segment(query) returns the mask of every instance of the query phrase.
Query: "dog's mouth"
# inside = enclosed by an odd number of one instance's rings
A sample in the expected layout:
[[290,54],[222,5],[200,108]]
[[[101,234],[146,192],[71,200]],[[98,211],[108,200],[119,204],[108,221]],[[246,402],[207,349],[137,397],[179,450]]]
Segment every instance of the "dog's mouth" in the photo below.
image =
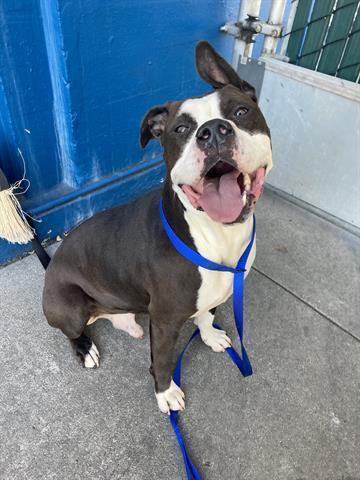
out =
[[232,223],[240,219],[241,214],[245,212],[247,213],[254,207],[262,192],[265,179],[266,167],[261,167],[251,173],[241,172],[229,163],[222,161],[218,161],[201,179],[196,185],[180,185],[183,191],[194,208],[205,211],[211,219],[223,223]]

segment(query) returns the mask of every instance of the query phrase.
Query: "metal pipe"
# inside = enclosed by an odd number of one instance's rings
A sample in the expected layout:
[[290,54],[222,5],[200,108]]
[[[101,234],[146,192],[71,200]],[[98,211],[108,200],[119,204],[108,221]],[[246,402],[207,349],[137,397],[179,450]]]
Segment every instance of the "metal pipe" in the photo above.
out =
[[[286,0],[273,0],[270,11],[268,21],[267,23],[271,25],[278,25],[282,23],[285,8]],[[278,39],[275,35],[273,36],[266,36],[264,42],[262,54],[265,55],[271,55],[275,54],[276,47]]]
[[289,33],[292,31],[294,21],[299,1],[300,0],[292,0],[288,19],[285,31],[284,30],[284,35],[285,35],[282,42],[280,52],[280,56],[285,57],[286,55],[287,48],[290,37]]
[[[247,43],[243,40],[239,38],[235,38],[232,63],[235,70],[237,70],[239,60],[246,63],[246,58],[251,55],[253,44],[251,43]],[[240,6],[238,18],[238,22],[245,20],[249,14],[250,15],[255,17],[259,16],[261,4],[261,0],[242,0]]]

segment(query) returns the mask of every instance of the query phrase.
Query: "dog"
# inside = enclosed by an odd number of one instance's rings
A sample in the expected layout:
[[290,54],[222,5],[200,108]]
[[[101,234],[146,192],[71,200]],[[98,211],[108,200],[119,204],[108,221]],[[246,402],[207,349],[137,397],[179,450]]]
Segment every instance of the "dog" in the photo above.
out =
[[[215,309],[232,295],[233,277],[231,273],[206,270],[189,262],[176,251],[164,231],[159,214],[159,204],[161,197],[165,216],[178,237],[190,247],[212,261],[234,266],[250,241],[253,225],[254,208],[262,192],[265,178],[272,167],[272,154],[269,128],[259,108],[254,88],[240,77],[208,42],[202,41],[196,45],[196,65],[199,76],[213,88],[209,93],[181,101],[173,101],[151,108],[141,122],[140,143],[144,149],[150,140],[157,139],[162,144],[167,172],[162,191],[155,191],[132,203],[102,212],[81,224],[66,237],[51,260],[46,271],[43,295],[43,310],[49,324],[61,330],[70,340],[83,365],[88,368],[98,367],[100,358],[96,344],[84,333],[85,327],[100,318],[109,319],[115,328],[122,329],[135,338],[143,337],[143,328],[136,322],[135,314],[146,313],[150,315],[151,373],[154,378],[156,399],[161,413],[185,409],[184,392],[172,381],[174,347],[183,324],[190,318],[198,326],[202,340],[217,353],[223,351],[232,343],[226,332],[213,328]],[[246,267],[248,273],[255,258],[255,243]]]

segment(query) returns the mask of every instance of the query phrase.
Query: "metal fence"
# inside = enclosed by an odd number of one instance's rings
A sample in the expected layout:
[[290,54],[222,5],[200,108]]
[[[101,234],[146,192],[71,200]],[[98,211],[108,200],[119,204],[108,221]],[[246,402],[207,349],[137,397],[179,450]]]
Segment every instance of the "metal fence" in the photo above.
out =
[[290,59],[290,62],[303,67],[355,82],[359,82],[360,72],[360,0],[299,0],[297,9],[290,35],[287,48],[287,55]]

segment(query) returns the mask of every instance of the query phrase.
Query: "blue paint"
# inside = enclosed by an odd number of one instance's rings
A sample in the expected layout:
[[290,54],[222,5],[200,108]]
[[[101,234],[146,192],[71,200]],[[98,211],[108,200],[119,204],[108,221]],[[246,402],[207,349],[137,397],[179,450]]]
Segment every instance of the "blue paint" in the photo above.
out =
[[43,21],[44,36],[47,54],[52,89],[53,105],[54,127],[56,138],[56,145],[59,162],[59,167],[63,182],[70,186],[76,187],[79,182],[76,174],[75,161],[75,147],[72,135],[70,100],[63,46],[58,2],[55,0],[40,0],[40,9]]
[[[156,162],[148,168],[138,172],[134,175],[125,176],[119,178],[115,181],[100,185],[98,189],[70,198],[66,203],[57,205],[54,203],[48,206],[47,210],[39,215],[42,221],[35,226],[40,238],[48,240],[55,238],[70,230],[76,225],[98,212],[117,205],[121,205],[127,203],[131,199],[135,199],[144,194],[160,186],[165,172],[162,158],[157,158]],[[7,242],[0,240],[0,265],[6,263],[31,251],[31,243],[26,246],[12,245]]]
[[[24,206],[30,213],[38,215],[43,221],[37,226],[41,238],[53,238],[99,210],[126,202],[157,186],[163,173],[160,146],[153,141],[145,151],[140,150],[138,141],[139,125],[147,109],[154,105],[203,93],[208,88],[197,76],[194,66],[194,46],[199,39],[208,39],[227,58],[231,59],[233,39],[219,32],[220,25],[237,18],[238,0],[209,0],[206,4],[193,0],[121,0],[103,0],[99,2],[88,0],[2,0],[0,4],[0,76],[3,86],[3,96],[0,89],[0,112],[6,109],[8,121],[1,121],[6,141],[0,143],[0,165],[12,182],[22,177],[22,163],[16,153],[16,147],[20,148],[26,161],[27,175],[31,183]],[[0,263],[16,257],[26,250],[0,242]]]
[[[5,134],[9,138],[13,137],[14,143],[10,156],[5,156],[0,149],[0,166],[6,173],[10,182],[14,182],[23,176],[23,163],[15,151],[18,146],[21,150],[27,164],[27,175],[31,183],[31,187],[28,192],[28,198],[39,198],[40,202],[42,195],[58,185],[61,178],[57,165],[59,164],[56,149],[56,137],[53,127],[52,92],[46,48],[43,32],[42,19],[37,0],[0,1],[0,74],[11,124]],[[25,130],[31,131],[29,135]]]
[[159,167],[163,167],[163,160],[161,156],[150,160],[138,163],[109,177],[102,178],[101,180],[86,185],[76,190],[73,190],[63,194],[60,199],[53,199],[36,207],[31,209],[31,214],[36,217],[39,217],[43,214],[55,208],[61,207],[63,205],[72,202],[78,198],[78,197],[91,196],[100,189],[110,189],[113,184],[122,183],[129,178],[143,173],[148,170],[155,169]]
[[[15,141],[13,128],[9,111],[5,94],[3,83],[0,76],[0,147],[1,157],[4,164],[11,165],[12,163],[12,157],[16,149],[16,141]],[[10,171],[6,174],[10,175]],[[1,160],[0,163],[1,166]]]

